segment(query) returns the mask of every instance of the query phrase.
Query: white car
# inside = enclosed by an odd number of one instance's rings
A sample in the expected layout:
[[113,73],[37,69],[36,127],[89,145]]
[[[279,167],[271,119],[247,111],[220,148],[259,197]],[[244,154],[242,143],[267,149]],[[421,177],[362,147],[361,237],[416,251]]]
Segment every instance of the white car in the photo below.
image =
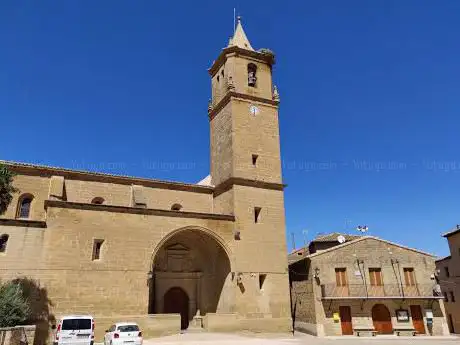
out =
[[104,345],[142,345],[143,342],[142,333],[137,324],[132,322],[120,322],[112,325],[106,332],[104,339]]
[[93,345],[94,341],[94,327],[95,325],[93,317],[89,315],[69,315],[61,318],[58,324],[52,327],[55,331],[53,345]]

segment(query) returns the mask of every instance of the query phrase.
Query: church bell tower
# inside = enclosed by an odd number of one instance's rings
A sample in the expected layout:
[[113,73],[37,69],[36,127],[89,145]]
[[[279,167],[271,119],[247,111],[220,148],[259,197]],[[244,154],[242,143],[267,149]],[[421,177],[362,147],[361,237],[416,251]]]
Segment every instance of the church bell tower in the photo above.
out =
[[272,67],[275,62],[275,55],[268,49],[254,50],[245,33],[239,17],[238,22],[233,36],[209,69],[211,77],[212,95],[208,109],[211,139],[211,180],[214,187],[214,212],[235,215],[232,270],[239,278],[245,289],[236,289],[236,301],[235,310],[240,316],[264,318],[261,322],[275,322],[277,327],[289,330],[291,326],[286,239],[285,232],[284,187],[282,180],[278,114],[279,94],[272,80]]

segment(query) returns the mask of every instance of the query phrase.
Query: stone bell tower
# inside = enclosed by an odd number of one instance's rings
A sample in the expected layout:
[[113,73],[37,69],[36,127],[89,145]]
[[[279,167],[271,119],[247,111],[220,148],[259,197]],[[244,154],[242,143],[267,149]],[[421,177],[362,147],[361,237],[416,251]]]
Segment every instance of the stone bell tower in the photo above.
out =
[[268,49],[255,50],[249,41],[239,19],[233,36],[209,69],[212,80],[212,98],[209,105],[209,113],[211,140],[211,173],[212,183],[215,187],[214,200],[214,212],[234,215],[236,219],[234,226],[233,258],[232,271],[238,279],[235,285],[235,312],[242,317],[264,324],[263,328],[273,328],[287,331],[291,328],[286,239],[285,234],[284,187],[282,181],[278,113],[279,95],[272,81],[272,67],[275,62],[274,54]]

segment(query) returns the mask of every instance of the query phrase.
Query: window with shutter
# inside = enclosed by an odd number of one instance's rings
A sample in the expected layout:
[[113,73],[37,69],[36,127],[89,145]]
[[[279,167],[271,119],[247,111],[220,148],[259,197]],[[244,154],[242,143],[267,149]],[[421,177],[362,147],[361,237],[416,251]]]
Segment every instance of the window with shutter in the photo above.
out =
[[369,268],[370,284],[372,286],[382,286],[383,284],[381,268]]
[[406,286],[414,286],[416,285],[415,280],[414,269],[412,268],[404,268],[404,274]]
[[346,274],[346,268],[337,268],[335,269],[336,275],[336,282],[337,286],[347,286],[348,284]]

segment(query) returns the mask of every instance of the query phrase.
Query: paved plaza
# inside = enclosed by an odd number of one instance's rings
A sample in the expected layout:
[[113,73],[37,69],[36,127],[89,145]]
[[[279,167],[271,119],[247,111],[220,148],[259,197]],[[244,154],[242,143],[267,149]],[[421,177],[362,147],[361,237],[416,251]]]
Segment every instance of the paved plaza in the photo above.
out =
[[456,342],[460,341],[459,337],[408,337],[382,336],[370,338],[344,337],[318,338],[308,335],[298,333],[293,337],[286,336],[282,337],[273,335],[243,334],[238,335],[211,333],[192,333],[188,334],[181,334],[147,340],[144,340],[144,345],[155,345],[162,344],[167,345],[182,344],[186,343],[192,345],[205,344],[214,345],[218,344],[229,345],[233,344],[246,345],[295,345],[299,344],[320,345],[366,345],[370,344],[377,345],[388,345],[392,344],[411,345],[425,344],[442,345],[452,345]]

